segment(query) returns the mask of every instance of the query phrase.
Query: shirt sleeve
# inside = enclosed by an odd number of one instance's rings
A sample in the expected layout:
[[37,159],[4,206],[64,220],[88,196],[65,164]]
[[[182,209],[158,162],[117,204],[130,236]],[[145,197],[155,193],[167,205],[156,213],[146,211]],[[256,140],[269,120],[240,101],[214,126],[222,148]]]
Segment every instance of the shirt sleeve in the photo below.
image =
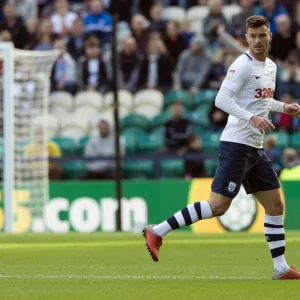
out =
[[276,99],[271,99],[270,104],[270,109],[271,111],[284,113],[284,103],[280,101],[274,100]]
[[224,87],[229,89],[235,93],[236,94],[240,91],[243,86],[248,82],[250,73],[250,69],[249,64],[245,63],[233,63],[229,68],[227,74],[227,75],[222,84],[221,88]]
[[232,90],[222,86],[216,98],[215,103],[216,106],[225,112],[239,119],[241,119],[249,122],[249,120],[255,115],[250,112],[240,107],[234,99],[235,94]]

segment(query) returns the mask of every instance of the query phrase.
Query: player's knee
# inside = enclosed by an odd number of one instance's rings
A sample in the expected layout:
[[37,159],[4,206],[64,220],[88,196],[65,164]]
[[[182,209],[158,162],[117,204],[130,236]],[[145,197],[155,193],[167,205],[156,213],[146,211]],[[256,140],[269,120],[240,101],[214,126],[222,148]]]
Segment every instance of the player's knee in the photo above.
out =
[[225,213],[229,208],[232,201],[233,200],[229,198],[222,195],[216,194],[211,197],[209,201],[211,207],[212,213],[214,217],[224,215]]

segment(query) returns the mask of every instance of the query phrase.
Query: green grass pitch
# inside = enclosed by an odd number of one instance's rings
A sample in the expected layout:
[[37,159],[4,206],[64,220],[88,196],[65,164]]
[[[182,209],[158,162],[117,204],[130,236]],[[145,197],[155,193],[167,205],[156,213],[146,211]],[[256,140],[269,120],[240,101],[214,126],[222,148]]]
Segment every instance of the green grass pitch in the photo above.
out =
[[[0,299],[28,299],[32,300],[39,299],[122,299],[183,299],[228,299],[232,300],[245,299],[300,299],[300,281],[271,281],[272,263],[270,252],[262,234],[233,233],[220,235],[198,235],[182,232],[173,232],[165,238],[161,252],[161,260],[157,263],[151,261],[145,249],[142,234],[121,233],[69,234],[65,235],[39,234],[17,235],[1,235],[0,252]],[[288,232],[286,236],[287,242],[286,256],[290,264],[300,267],[300,232]]]

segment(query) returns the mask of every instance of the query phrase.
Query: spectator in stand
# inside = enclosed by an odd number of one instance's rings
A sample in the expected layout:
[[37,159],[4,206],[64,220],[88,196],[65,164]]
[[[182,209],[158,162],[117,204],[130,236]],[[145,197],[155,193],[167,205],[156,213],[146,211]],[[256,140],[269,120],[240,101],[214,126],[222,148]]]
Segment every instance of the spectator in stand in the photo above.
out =
[[298,27],[299,29],[300,27],[300,3],[298,0],[296,7],[294,17],[294,21],[295,19],[296,24]]
[[12,40],[16,48],[24,49],[28,43],[29,35],[29,34],[22,18],[16,14],[16,9],[14,5],[9,3],[5,5],[4,4],[3,10],[4,18],[5,19],[0,22],[0,31],[4,30],[8,30],[10,32],[12,36]]
[[141,88],[158,89],[165,93],[169,89],[172,84],[172,61],[170,57],[167,52],[166,48],[162,40],[158,37],[150,39],[148,44],[147,55],[142,62],[140,71],[139,80],[139,87]]
[[227,123],[228,115],[227,113],[226,113],[222,110],[218,108],[213,104],[210,110],[209,115],[209,119],[212,125],[211,124],[210,132],[222,132],[225,127]]
[[209,88],[215,89],[219,89],[226,75],[226,70],[224,62],[226,53],[225,49],[218,49],[215,54],[209,78],[209,83],[208,81]]
[[[293,118],[289,115],[284,113],[279,113],[277,112],[273,114],[273,122],[277,129],[281,131],[285,131],[291,133],[294,131],[298,130],[299,126],[299,119],[297,118]],[[288,104],[295,103],[295,99],[293,97],[290,93],[286,93],[282,95],[280,99],[283,103]]]
[[145,17],[142,15],[137,15],[132,18],[131,24],[132,34],[133,36],[136,40],[138,52],[143,55],[146,55],[146,51],[148,43],[150,36],[149,24]]
[[192,31],[191,30],[191,25],[189,20],[187,19],[189,18],[185,18],[181,23],[181,31],[186,41],[186,46],[187,44],[189,48],[191,43],[191,42],[196,35],[196,33]]
[[286,148],[283,153],[282,161],[284,166],[285,167],[281,170],[280,177],[279,175],[280,180],[292,180],[296,181],[300,180],[300,163],[299,156],[295,148]]
[[53,47],[56,50],[60,50],[61,54],[57,59],[54,65],[51,78],[52,90],[56,91],[57,90],[62,90],[67,91],[74,95],[77,91],[78,86],[77,85],[77,65],[75,61],[69,53],[67,52],[65,43],[63,38],[59,38],[55,40]]
[[278,86],[278,93],[280,97],[283,93],[291,93],[293,97],[297,98],[295,99],[300,99],[300,75],[299,60],[294,56],[289,56],[287,59],[286,63],[286,67],[282,72],[279,79]]
[[300,61],[300,32],[299,30],[296,34],[295,39],[295,48],[290,50],[289,54],[291,54],[288,56],[292,56],[297,57],[297,60]]
[[195,37],[192,42],[190,48],[181,54],[176,67],[176,71],[174,77],[174,88],[177,90],[184,89],[188,89],[194,95],[198,93],[200,89],[204,86],[208,77],[210,73],[212,62],[210,56],[206,52],[206,44],[205,40],[201,37]]
[[135,92],[137,88],[137,82],[138,82],[141,60],[140,56],[137,51],[137,47],[135,39],[132,36],[127,38],[123,42],[119,62],[120,60],[119,75],[119,83],[118,85],[120,89],[126,89],[132,92]]
[[157,0],[136,0],[138,3],[138,11],[141,15],[145,16],[146,19],[150,19],[150,11],[152,6],[156,3],[157,3]]
[[0,31],[0,42],[11,42],[12,40],[12,36],[8,30],[2,30],[4,31]]
[[[99,133],[97,137],[92,138],[87,142],[84,153],[84,156],[88,158],[97,157],[110,157],[115,155],[115,138],[113,132],[110,127],[107,121],[101,120],[98,125]],[[111,179],[115,178],[115,160],[96,160],[87,163],[87,173],[81,179]],[[124,144],[121,139],[121,152],[124,156],[125,151]]]
[[123,21],[130,23],[131,16],[131,12],[134,0],[112,0],[111,2],[110,0],[110,5],[108,10],[111,14],[116,13],[118,14],[119,20],[120,22]]
[[70,37],[67,44],[68,51],[72,56],[76,61],[80,56],[84,55],[84,26],[83,21],[79,18],[77,18],[74,22],[70,30]]
[[169,53],[172,59],[174,64],[176,64],[180,55],[187,47],[186,39],[185,38],[181,31],[180,23],[175,21],[168,21],[166,27],[166,34],[164,38],[164,42]]
[[31,19],[36,19],[38,16],[37,5],[37,1],[35,0],[10,0],[9,3],[13,4],[16,8],[16,12],[18,16],[22,17],[22,19],[26,22]]
[[270,29],[273,35],[274,34],[275,34],[277,30],[276,25],[276,18],[280,15],[286,15],[288,14],[286,8],[279,4],[277,4],[276,0],[261,0],[261,5],[262,7],[258,14],[263,16],[267,18],[269,20],[270,24]]
[[255,15],[254,8],[253,9],[254,0],[240,0],[240,5],[242,9],[242,11],[232,17],[232,25],[231,25],[233,36],[238,37],[240,37],[246,33],[246,24],[245,20],[252,15]]
[[282,5],[283,6],[287,9],[289,15],[292,16],[295,12],[297,7],[297,3],[300,3],[298,0],[294,1],[296,0],[277,0],[277,3]]
[[81,88],[84,90],[94,91],[98,90],[102,92],[106,92],[108,90],[109,86],[108,74],[106,65],[103,60],[101,56],[101,52],[100,45],[98,38],[94,36],[89,36],[86,40],[84,44],[84,51],[85,55],[79,59],[81,83]]
[[30,47],[28,47],[32,50],[42,50],[40,51],[47,50],[52,50],[54,41],[57,37],[57,35],[52,32],[52,25],[50,20],[48,19],[41,19],[36,34],[35,32],[31,38]]
[[86,35],[94,35],[100,40],[102,47],[108,42],[109,42],[111,38],[112,28],[112,20],[111,15],[103,10],[103,5],[102,0],[91,0],[90,5],[90,11],[86,16],[84,19],[84,27]]
[[204,35],[207,39],[210,45],[214,45],[217,41],[218,38],[217,31],[218,26],[222,24],[226,27],[227,27],[227,23],[225,18],[222,12],[223,6],[223,1],[221,0],[210,0],[208,5],[209,7],[209,15],[205,17],[203,24],[203,29]]
[[164,7],[165,6],[179,6],[185,9],[186,9],[190,6],[189,5],[190,0],[163,0]]
[[163,127],[164,134],[165,148],[166,153],[172,153],[176,154],[181,155],[183,150],[188,146],[189,139],[193,132],[193,127],[191,122],[183,117],[183,105],[179,102],[174,102],[171,106],[172,119],[165,123]]
[[55,33],[61,35],[68,35],[72,26],[74,22],[78,17],[75,13],[69,10],[69,5],[68,0],[55,0],[55,12],[52,14],[51,19],[52,26],[54,34]]
[[266,138],[264,142],[264,149],[266,153],[272,162],[274,169],[278,175],[282,167],[281,162],[281,153],[280,149],[276,147],[276,139],[272,136],[270,136]]
[[282,66],[283,62],[287,57],[290,51],[290,49],[294,49],[296,47],[295,40],[295,36],[296,32],[295,31],[292,27],[292,22],[291,18],[287,15],[279,15],[276,19],[276,25],[277,31],[272,40],[270,53],[273,57],[273,59],[275,59],[278,66]]
[[[45,155],[46,150],[49,158],[61,158],[62,154],[59,145],[53,141],[45,141],[43,131],[43,127],[37,126],[34,130],[33,135],[32,142],[28,144],[25,148],[24,153],[25,158],[28,158],[27,165],[27,171],[35,173],[42,172],[44,171],[44,166],[43,162]],[[60,162],[50,161],[49,164],[49,168],[48,172],[50,180],[61,180],[63,177],[63,171],[59,163]]]
[[[187,179],[198,178],[203,177],[205,176],[204,163],[202,158],[198,157],[196,158],[198,159],[186,159],[185,161],[184,174],[184,178]],[[202,146],[202,141],[200,137],[193,134],[188,138],[188,143],[187,147],[183,148],[178,154],[179,156],[184,155],[201,154],[203,145]]]
[[166,30],[166,26],[167,20],[162,17],[162,12],[163,8],[161,4],[160,3],[156,3],[151,7],[150,14],[150,19],[151,23],[150,28],[152,32],[158,32],[164,35]]
[[281,170],[280,177],[281,180],[299,180],[300,178],[300,164],[299,155],[296,149],[290,147],[285,149],[284,149],[283,153],[282,158],[283,169]]
[[189,7],[197,6],[199,5],[203,6],[207,6],[208,5],[208,1],[210,0],[189,0]]
[[[28,20],[27,19],[27,24],[26,24],[29,35],[30,36],[29,41],[30,41],[31,37],[33,37],[37,31],[38,29],[39,23],[39,19],[37,18],[32,18]],[[29,44],[28,47],[30,46],[30,42]]]

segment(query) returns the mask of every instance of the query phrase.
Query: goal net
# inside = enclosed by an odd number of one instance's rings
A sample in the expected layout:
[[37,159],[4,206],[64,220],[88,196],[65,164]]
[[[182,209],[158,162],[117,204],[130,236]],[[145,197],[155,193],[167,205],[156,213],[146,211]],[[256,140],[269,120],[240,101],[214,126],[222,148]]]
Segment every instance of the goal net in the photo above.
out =
[[1,174],[2,190],[1,199],[3,199],[2,214],[0,212],[0,226],[7,232],[13,232],[44,231],[43,213],[45,202],[49,199],[48,182],[48,152],[47,148],[48,138],[48,102],[50,83],[50,76],[53,65],[59,53],[55,51],[27,51],[14,49],[10,43],[0,43],[0,115],[1,119],[0,126],[1,148]]

